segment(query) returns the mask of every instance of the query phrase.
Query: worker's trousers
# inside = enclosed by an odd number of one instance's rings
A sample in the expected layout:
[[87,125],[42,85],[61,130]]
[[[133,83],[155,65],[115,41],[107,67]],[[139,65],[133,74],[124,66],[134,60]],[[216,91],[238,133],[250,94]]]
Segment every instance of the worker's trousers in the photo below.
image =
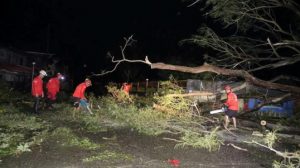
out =
[[40,107],[41,109],[40,105],[41,97],[34,97],[35,101],[34,99],[35,103],[34,101],[34,113],[39,114],[40,114]]

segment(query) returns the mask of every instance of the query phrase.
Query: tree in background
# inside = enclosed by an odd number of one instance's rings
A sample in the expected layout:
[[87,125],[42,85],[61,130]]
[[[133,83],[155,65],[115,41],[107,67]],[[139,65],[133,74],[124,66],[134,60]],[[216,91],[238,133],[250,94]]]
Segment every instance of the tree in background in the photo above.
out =
[[[253,72],[268,69],[272,69],[290,65],[300,61],[300,10],[300,6],[292,0],[232,0],[228,1],[208,0],[198,0],[194,3],[201,3],[201,10],[210,18],[222,26],[222,30],[214,31],[214,28],[205,25],[200,28],[197,35],[193,35],[190,39],[184,40],[182,42],[190,42],[198,45],[202,47],[211,49],[214,51],[213,55],[205,55],[204,58],[207,63],[220,67],[235,69],[242,69],[248,72]],[[212,25],[216,26],[217,24]]]

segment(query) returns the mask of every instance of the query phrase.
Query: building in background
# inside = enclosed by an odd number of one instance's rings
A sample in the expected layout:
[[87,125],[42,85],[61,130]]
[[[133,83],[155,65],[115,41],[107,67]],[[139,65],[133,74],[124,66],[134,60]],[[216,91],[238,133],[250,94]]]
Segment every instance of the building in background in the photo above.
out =
[[35,74],[34,73],[41,69],[45,69],[49,66],[49,62],[53,62],[52,61],[54,54],[36,52],[28,51],[23,51],[15,49],[0,47],[0,80],[6,82],[15,87],[28,88],[30,87],[31,82],[32,78]]

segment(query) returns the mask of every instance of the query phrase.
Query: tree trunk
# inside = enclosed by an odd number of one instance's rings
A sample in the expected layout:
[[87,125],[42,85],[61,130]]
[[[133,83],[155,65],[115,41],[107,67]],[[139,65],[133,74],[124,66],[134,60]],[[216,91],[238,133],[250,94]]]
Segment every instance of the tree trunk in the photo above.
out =
[[246,71],[242,70],[235,70],[222,68],[218,67],[208,64],[205,63],[204,65],[195,67],[189,67],[185,66],[173,65],[162,63],[151,63],[150,65],[152,70],[153,69],[170,70],[182,72],[191,73],[197,74],[205,72],[212,72],[218,74],[229,76],[239,77],[245,79],[245,81],[254,85],[270,89],[280,90],[286,92],[290,92],[295,94],[300,95],[300,89],[299,87],[281,84],[275,83],[268,81],[266,81],[256,78]]

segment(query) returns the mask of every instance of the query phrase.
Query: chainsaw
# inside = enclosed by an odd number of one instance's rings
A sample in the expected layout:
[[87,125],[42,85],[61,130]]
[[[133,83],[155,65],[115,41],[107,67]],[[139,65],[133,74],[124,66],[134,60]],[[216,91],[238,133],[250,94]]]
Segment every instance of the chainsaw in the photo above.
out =
[[225,105],[223,105],[221,109],[217,109],[217,110],[210,111],[210,114],[215,114],[219,113],[224,112],[227,110],[227,106]]

